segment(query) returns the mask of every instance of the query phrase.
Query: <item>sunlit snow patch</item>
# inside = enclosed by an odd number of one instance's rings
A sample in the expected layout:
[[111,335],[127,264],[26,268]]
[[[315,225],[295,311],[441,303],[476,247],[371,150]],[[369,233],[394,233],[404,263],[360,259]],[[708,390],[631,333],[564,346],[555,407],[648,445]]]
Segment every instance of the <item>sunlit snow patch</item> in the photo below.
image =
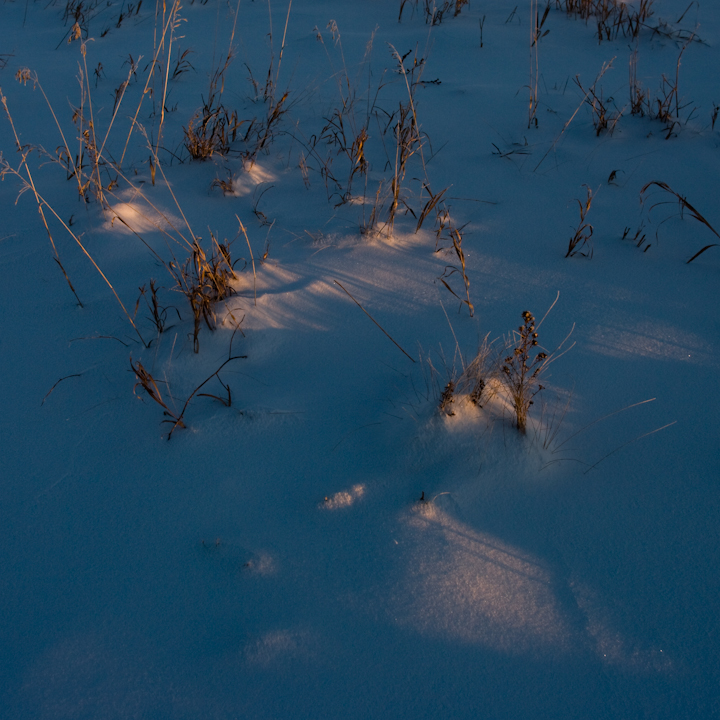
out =
[[107,227],[117,230],[128,230],[132,232],[145,233],[159,230],[165,232],[173,233],[175,228],[183,228],[181,220],[173,216],[168,212],[157,210],[139,198],[135,198],[125,202],[118,202],[110,206],[110,210]]
[[331,496],[325,498],[320,507],[330,510],[334,510],[345,507],[348,507],[361,498],[365,492],[365,485],[358,484],[353,486],[349,491],[340,491]]
[[232,184],[233,189],[232,194],[239,197],[245,196],[254,192],[258,185],[266,183],[272,182],[277,178],[272,172],[263,168],[257,161],[252,168],[248,169],[233,177]]
[[419,503],[404,520],[408,541],[415,550],[407,559],[406,573],[393,594],[389,610],[396,621],[426,635],[486,646],[509,655],[566,646],[570,632],[554,592],[552,573],[542,561],[491,536],[477,531],[448,515],[431,503]]
[[713,362],[712,351],[709,343],[701,336],[677,327],[657,321],[645,319],[641,322],[627,323],[624,328],[621,322],[613,326],[607,325],[599,325],[592,335],[592,350],[606,356],[620,358],[629,357],[640,357],[689,362],[695,364],[707,364]]
[[[228,309],[234,313],[242,311],[246,313],[243,328],[251,330],[272,329],[294,329],[301,327],[323,330],[327,330],[327,321],[323,316],[326,312],[326,297],[335,292],[328,281],[310,278],[276,265],[266,263],[258,269],[256,279],[251,274],[245,273],[241,275],[242,285],[240,293],[227,303]],[[253,302],[256,294],[257,305]]]

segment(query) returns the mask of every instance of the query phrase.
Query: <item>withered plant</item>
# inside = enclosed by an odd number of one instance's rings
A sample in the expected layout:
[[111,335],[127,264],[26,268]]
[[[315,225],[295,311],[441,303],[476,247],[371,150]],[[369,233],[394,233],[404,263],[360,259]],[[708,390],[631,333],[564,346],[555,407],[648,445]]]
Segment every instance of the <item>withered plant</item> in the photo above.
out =
[[636,47],[631,53],[629,63],[629,76],[630,102],[631,114],[634,115],[644,116],[650,112],[650,104],[647,89],[643,88],[642,84],[638,81],[637,75],[638,51]]
[[456,385],[453,380],[449,380],[442,391],[438,408],[441,413],[451,417],[455,415],[455,414],[451,407],[455,400],[455,393]]
[[121,106],[122,101],[132,73],[132,67],[125,81],[116,89],[112,114],[104,135],[100,131],[96,122],[92,98],[87,59],[87,46],[85,42],[80,42],[81,61],[79,62],[77,79],[80,89],[80,100],[78,105],[73,107],[72,121],[76,128],[77,150],[72,147],[36,73],[26,68],[20,68],[16,74],[16,80],[24,85],[30,82],[41,94],[60,136],[61,142],[53,154],[42,147],[37,148],[40,153],[61,165],[64,169],[68,180],[75,178],[79,194],[87,203],[94,199],[106,209],[105,193],[117,185],[117,169],[112,159],[106,157],[105,148]]
[[[382,72],[373,93],[370,88],[374,83],[369,65],[369,58],[374,42],[374,33],[368,41],[363,59],[359,65],[358,76],[353,82],[350,78],[345,59],[340,33],[334,20],[327,25],[332,35],[332,54],[321,33],[316,27],[316,38],[323,46],[338,87],[339,102],[332,112],[324,116],[325,124],[319,133],[310,138],[310,154],[318,163],[320,173],[325,183],[329,201],[335,195],[339,197],[338,206],[348,202],[353,198],[353,186],[357,179],[364,179],[366,196],[369,169],[370,165],[367,153],[371,120],[376,118],[380,127],[379,115],[386,112],[378,107],[378,97],[385,84],[386,71]],[[367,96],[363,97],[358,91],[359,75],[366,66],[368,71]],[[343,169],[334,169],[337,157],[343,161]],[[345,186],[336,178],[347,172]],[[304,183],[308,185],[306,169],[303,173]],[[337,58],[342,65],[336,69]],[[305,160],[301,157],[301,171]]]
[[533,125],[538,126],[537,114],[538,102],[539,60],[539,40],[548,34],[549,30],[542,31],[550,10],[550,4],[548,1],[541,19],[539,12],[538,0],[530,0],[530,78],[529,87],[530,93],[528,115],[528,129]]
[[466,395],[471,403],[481,409],[496,393],[496,380],[498,376],[498,359],[491,342],[488,342],[489,334],[481,341],[475,354],[471,361],[466,364],[456,383],[456,393]]
[[[177,427],[186,428],[182,418],[182,413],[178,413],[170,408],[166,402],[158,386],[158,383],[149,371],[145,368],[140,360],[133,362],[132,355],[130,358],[130,365],[137,381],[133,388],[134,394],[138,397],[136,390],[140,386],[152,400],[163,408],[163,415],[170,419],[162,421],[171,423],[173,426],[168,436],[168,440]],[[160,384],[164,384],[162,380]]]
[[423,188],[428,194],[429,198],[422,210],[419,217],[415,232],[417,235],[428,215],[434,210],[439,210],[438,206],[443,200],[445,194],[449,188],[449,186],[439,192],[435,195],[433,195],[428,184],[424,184]]
[[[450,416],[455,415],[453,407],[457,401],[467,400],[481,410],[497,392],[497,381],[499,364],[497,355],[493,350],[488,334],[481,341],[475,354],[468,362],[461,352],[457,343],[452,364],[448,363],[441,348],[440,357],[444,366],[444,372],[437,370],[429,356],[425,359],[430,372],[430,380],[429,385],[434,387],[440,413]],[[442,376],[444,385],[440,384]]]
[[396,142],[395,153],[394,171],[390,186],[390,202],[386,224],[387,228],[392,232],[397,212],[401,205],[409,208],[402,192],[402,185],[405,179],[409,160],[423,147],[412,100],[407,103],[399,103],[398,118],[394,128]]
[[522,434],[526,432],[528,413],[536,394],[543,389],[540,380],[549,358],[547,353],[538,349],[538,334],[535,324],[535,317],[528,311],[524,311],[522,315],[523,323],[508,341],[508,355],[504,358],[500,376],[513,407],[516,427]]
[[[612,135],[622,115],[622,110],[615,109],[611,111],[610,104],[614,102],[612,98],[605,99],[602,88],[596,88],[600,75],[587,90],[583,86],[578,75],[573,80],[584,95],[584,101],[591,110],[593,124],[598,137],[603,131],[607,131]],[[615,57],[606,65],[608,70],[611,66]]]
[[269,97],[267,113],[265,119],[261,121],[253,119],[243,139],[250,145],[243,153],[243,157],[247,166],[252,167],[256,161],[258,155],[271,144],[275,137],[281,120],[289,108],[286,102],[289,96],[288,90],[277,101],[274,96]]
[[392,233],[397,212],[402,204],[408,212],[414,213],[408,204],[402,190],[410,159],[417,154],[420,158],[424,176],[427,177],[423,152],[423,138],[418,121],[416,109],[416,91],[421,82],[422,73],[424,68],[424,59],[414,56],[410,69],[405,67],[405,61],[410,54],[402,55],[390,44],[391,53],[397,64],[398,73],[402,75],[406,88],[408,99],[406,103],[400,102],[393,126],[395,138],[395,154],[393,166],[393,175],[390,186],[389,208],[385,228]]
[[234,178],[232,173],[228,172],[227,177],[223,179],[219,177],[214,178],[211,184],[211,190],[217,187],[217,188],[221,189],[224,195],[233,195],[235,191],[234,186]]
[[[570,16],[584,20],[588,23],[592,20],[597,23],[597,35],[599,41],[617,39],[620,35],[624,37],[637,38],[641,30],[648,27],[648,21],[654,14],[653,5],[655,0],[638,0],[634,2],[626,2],[622,0],[555,0],[555,6],[564,11]],[[656,28],[648,28],[655,32]]]
[[161,306],[158,297],[158,290],[155,279],[150,279],[149,299],[146,284],[139,288],[140,295],[136,302],[135,311],[135,315],[137,315],[141,298],[144,300],[150,313],[150,319],[154,326],[158,336],[173,326],[167,326],[167,321],[168,311],[171,307],[177,312],[178,320],[182,320],[179,311],[173,306]]
[[458,383],[459,389],[467,393],[470,401],[480,409],[494,396],[496,390],[492,382],[498,377],[498,364],[497,359],[488,340],[487,334],[480,344],[474,358],[466,367]]
[[[145,368],[140,360],[134,362],[130,356],[130,365],[137,381],[134,386],[133,390],[136,396],[141,399],[137,394],[136,389],[140,386],[152,400],[163,408],[163,413],[168,419],[161,421],[172,426],[167,437],[169,441],[177,428],[186,428],[184,420],[185,413],[193,397],[209,397],[218,401],[227,407],[232,407],[232,394],[230,386],[223,382],[219,374],[223,368],[231,362],[238,359],[246,359],[247,355],[231,355],[218,368],[218,369],[196,387],[186,400],[180,412],[170,407],[157,384],[168,384],[161,381],[157,381],[149,371]],[[217,379],[224,391],[224,397],[217,394],[198,392],[213,379],[213,378]]]
[[591,207],[593,196],[591,189],[587,185],[583,185],[586,189],[586,199],[583,201],[576,199],[579,207],[580,217],[579,223],[573,235],[570,239],[565,257],[572,257],[576,255],[580,255],[584,257],[592,258],[593,254],[592,237],[594,231],[593,226],[584,221]]
[[221,103],[221,93],[217,93],[217,82],[223,78],[216,73],[211,84],[208,99],[203,101],[203,108],[194,115],[183,130],[185,137],[184,144],[191,157],[195,160],[206,160],[216,154],[226,155],[230,148],[230,144],[237,139],[238,131],[245,121],[239,120],[236,110],[229,110]]
[[[447,265],[442,275],[438,278],[451,294],[467,306],[471,318],[474,314],[474,306],[470,300],[469,291],[469,281],[466,270],[466,266],[465,255],[462,247],[463,235],[462,233],[463,227],[457,228],[448,219],[445,235],[441,237],[451,240],[452,245],[452,249],[458,261],[459,265]],[[463,298],[454,291],[447,281],[451,277],[457,274],[461,276],[463,283],[465,298]],[[440,248],[436,251],[446,250],[446,248]]]
[[379,234],[379,216],[383,209],[383,199],[385,195],[384,190],[384,181],[379,181],[374,200],[371,205],[370,212],[366,215],[366,206],[364,202],[363,207],[363,214],[360,223],[360,234],[372,237]]
[[469,0],[401,0],[399,13],[398,22],[402,22],[402,17],[406,6],[412,6],[414,14],[421,2],[422,11],[425,23],[433,26],[440,25],[447,14],[452,13],[453,18],[459,15],[464,7],[469,4]]
[[195,353],[199,352],[199,333],[203,320],[210,331],[216,329],[215,304],[231,296],[235,291],[232,283],[236,278],[230,251],[230,243],[219,243],[211,232],[211,248],[209,254],[201,247],[198,237],[194,240],[190,256],[180,268],[173,261],[168,266],[174,275],[178,286],[188,300],[193,317],[193,346]]
[[[356,130],[351,127],[346,128],[344,119],[347,111],[347,105],[341,109],[335,109],[330,118],[326,118],[327,123],[320,133],[319,141],[336,147],[338,153],[346,157],[350,166],[349,174],[341,202],[349,200],[352,196],[352,185],[356,175],[367,176],[369,165],[365,152],[365,146],[369,137],[366,123]],[[354,118],[350,116],[350,125],[355,126]]]

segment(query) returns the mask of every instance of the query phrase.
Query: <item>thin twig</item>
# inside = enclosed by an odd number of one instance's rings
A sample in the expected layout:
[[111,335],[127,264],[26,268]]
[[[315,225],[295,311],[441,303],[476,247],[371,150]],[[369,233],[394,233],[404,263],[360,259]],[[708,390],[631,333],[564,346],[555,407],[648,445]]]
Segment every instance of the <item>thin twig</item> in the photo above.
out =
[[61,378],[56,382],[47,393],[41,402],[41,407],[46,400],[54,390],[58,384],[67,379],[75,377],[81,377],[83,374],[73,374]]
[[360,308],[371,320],[403,353],[407,357],[414,363],[416,362],[381,326],[362,306],[341,283],[336,280],[333,280]]
[[677,423],[677,421],[670,422],[664,426],[643,434],[635,438],[624,443],[602,457],[587,469],[583,474],[587,474],[591,470],[599,464],[605,459],[630,444],[643,438],[667,428]]
[[249,250],[251,257],[251,261],[253,270],[254,282],[254,305],[257,305],[256,278],[256,270],[252,250],[247,233],[245,227],[242,222],[236,214],[236,218],[245,237]]
[[657,398],[653,398],[635,403],[610,413],[591,422],[575,432],[568,437],[561,443],[557,446],[553,452],[553,454],[558,451],[565,444],[570,440],[583,432],[595,424],[603,421],[608,418],[620,413],[638,406],[644,404],[654,401]]

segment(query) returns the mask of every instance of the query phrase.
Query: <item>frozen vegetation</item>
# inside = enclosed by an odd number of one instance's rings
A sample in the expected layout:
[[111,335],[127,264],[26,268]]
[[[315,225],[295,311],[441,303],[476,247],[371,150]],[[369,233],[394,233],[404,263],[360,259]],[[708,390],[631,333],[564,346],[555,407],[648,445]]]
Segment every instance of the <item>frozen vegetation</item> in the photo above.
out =
[[720,716],[720,464],[718,280],[720,276],[720,4],[682,0],[451,0],[217,0],[195,1],[4,0],[0,6],[0,255],[3,271],[0,551],[0,716],[9,720],[430,718],[507,719],[708,719]]

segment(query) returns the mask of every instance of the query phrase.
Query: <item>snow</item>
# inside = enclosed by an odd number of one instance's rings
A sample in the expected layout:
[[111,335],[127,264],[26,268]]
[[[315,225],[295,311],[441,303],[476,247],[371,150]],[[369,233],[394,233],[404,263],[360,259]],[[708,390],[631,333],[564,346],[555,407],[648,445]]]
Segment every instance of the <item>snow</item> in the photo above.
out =
[[[73,153],[81,147],[71,115],[80,102],[81,41],[85,43],[94,124],[108,161],[119,164],[162,25],[151,2],[116,25],[126,3],[89,4],[82,39],[69,43],[63,4],[4,2],[0,16],[0,85],[21,143],[35,148],[27,158],[60,259],[83,305],[79,306],[56,262],[33,194],[9,171],[0,185],[0,253],[5,280],[0,356],[4,380],[1,458],[0,716],[16,720],[76,718],[708,718],[720,716],[718,329],[715,311],[720,246],[686,261],[717,237],[669,194],[647,182],[666,182],[720,232],[717,198],[720,123],[711,119],[720,99],[720,8],[687,3],[659,0],[637,42],[624,36],[598,44],[596,28],[551,6],[538,47],[538,126],[527,127],[530,77],[529,3],[505,2],[476,1],[432,27],[409,2],[398,24],[399,1],[210,2],[183,5],[173,40],[170,75],[184,49],[192,66],[169,82],[155,181],[146,137],[134,131],[108,204],[78,199],[78,182],[45,156],[63,143],[53,112]],[[497,378],[478,408],[463,390],[441,411],[440,395],[474,358],[486,335],[494,358],[528,310],[541,320],[537,333],[548,354],[564,343],[542,379],[525,436],[514,427],[511,403]],[[421,228],[401,204],[392,232],[364,233],[380,183],[393,177],[397,109],[409,96],[392,49],[424,62],[414,104],[425,145],[409,160],[402,193],[417,216],[429,198],[421,183],[445,195],[446,217],[461,231],[473,316],[469,314],[458,259],[446,234],[438,243],[432,211]],[[183,266],[194,236],[208,251],[212,236],[231,245],[236,293],[215,305],[216,330],[202,322],[195,354],[190,306],[163,263]],[[228,153],[194,162],[185,150],[183,128],[207,99],[209,79],[226,55],[238,11],[222,102],[245,121]],[[664,75],[674,83],[680,52],[694,30],[679,67],[680,116],[670,135],[663,121],[631,115],[627,64],[638,47],[638,79],[656,97]],[[368,119],[368,176],[354,175],[351,199],[341,202],[353,165],[324,141],[311,145],[347,98],[355,98],[343,118],[349,138]],[[271,141],[253,160],[246,129],[268,111],[262,95],[272,56],[277,98],[290,94]],[[613,133],[597,133],[574,77],[586,88],[614,57],[597,86],[623,113]],[[592,257],[565,257],[587,185],[591,191]],[[155,149],[160,124],[159,85],[142,99],[138,119]],[[187,427],[175,427],[138,383],[130,358],[150,371],[167,406]],[[159,336],[138,290],[155,278],[167,328]],[[0,146],[3,160],[27,179],[4,109]],[[110,132],[116,89],[128,76],[130,55],[137,66]],[[33,83],[13,79],[23,66],[35,71],[53,111]],[[342,189],[320,175],[328,157]],[[139,327],[142,344],[107,282]],[[630,239],[643,223],[643,246]],[[233,179],[229,193],[212,182]]]

